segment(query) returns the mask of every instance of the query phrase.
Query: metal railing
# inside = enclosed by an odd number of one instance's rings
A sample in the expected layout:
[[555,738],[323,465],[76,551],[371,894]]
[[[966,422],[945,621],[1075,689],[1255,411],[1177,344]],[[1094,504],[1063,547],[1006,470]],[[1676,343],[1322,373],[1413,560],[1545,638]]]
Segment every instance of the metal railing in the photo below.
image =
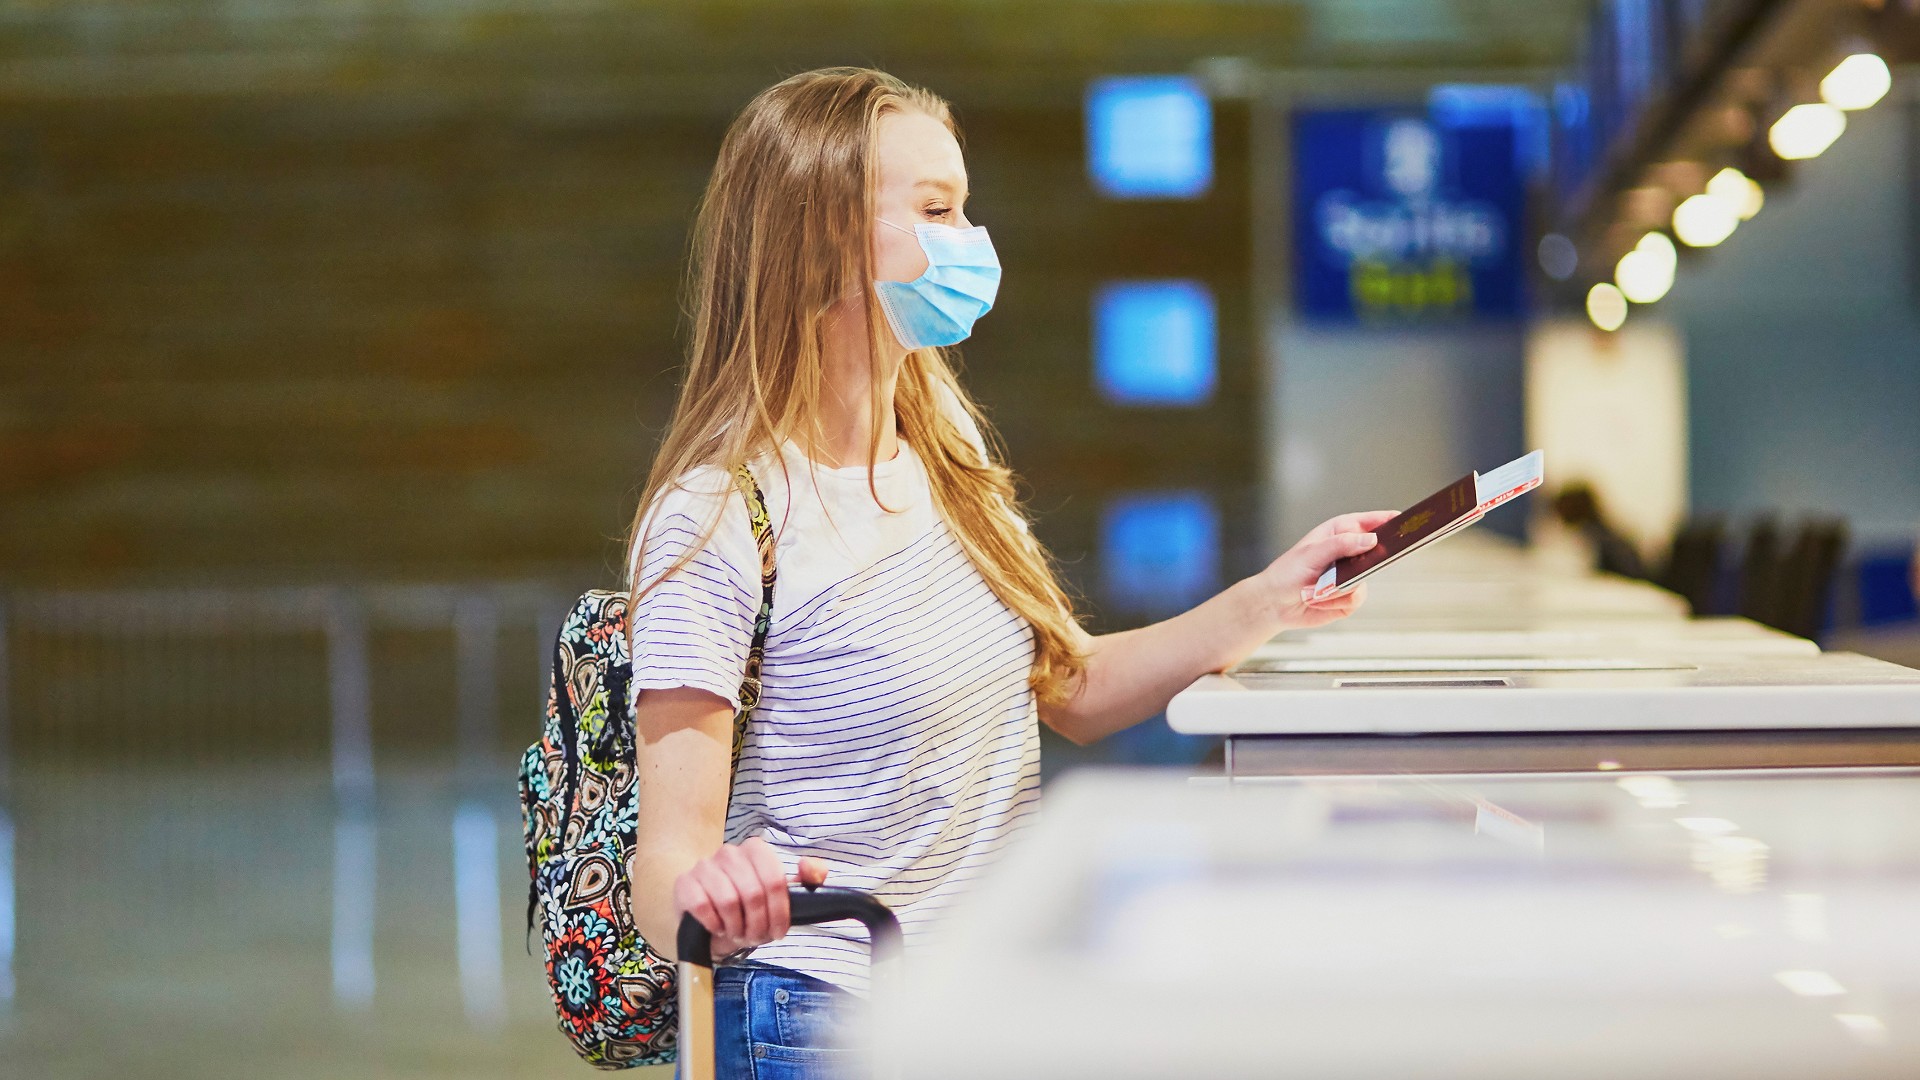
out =
[[[0,1020],[13,1004],[16,794],[7,781],[18,769],[41,769],[47,782],[116,783],[115,778],[159,778],[188,819],[245,825],[259,798],[221,793],[230,776],[315,778],[316,769],[331,772],[332,851],[329,947],[334,1001],[350,1010],[370,1007],[376,984],[374,935],[383,889],[375,879],[385,829],[399,827],[376,801],[376,764],[386,752],[406,777],[419,777],[421,764],[454,780],[451,836],[458,977],[468,1017],[479,1028],[501,1024],[508,1000],[502,943],[503,893],[523,878],[500,863],[518,824],[510,816],[513,757],[539,733],[553,639],[578,590],[544,583],[498,582],[440,585],[301,588],[22,591],[0,596]],[[110,822],[60,822],[42,826],[89,837],[90,859],[118,861],[127,842]],[[186,851],[143,852],[157,875],[143,887],[174,890],[193,877]],[[452,721],[420,738],[404,729],[421,702],[437,706]],[[199,799],[214,818],[190,814]]]
[[577,590],[542,583],[506,582],[444,585],[21,591],[0,598],[0,753],[107,762],[181,760],[204,763],[289,754],[331,756],[338,783],[349,788],[370,775],[377,741],[481,766],[519,736],[533,738],[554,634]]

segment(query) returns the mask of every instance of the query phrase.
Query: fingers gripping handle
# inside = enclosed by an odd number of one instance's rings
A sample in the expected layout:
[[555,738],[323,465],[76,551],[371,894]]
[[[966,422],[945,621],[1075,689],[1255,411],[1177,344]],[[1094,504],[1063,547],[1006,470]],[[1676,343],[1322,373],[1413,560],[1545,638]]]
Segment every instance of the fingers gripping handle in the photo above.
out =
[[[901,931],[897,919],[884,903],[869,895],[855,890],[823,887],[816,889],[794,889],[789,892],[790,918],[791,925],[806,925],[846,920],[860,921],[868,930],[876,960],[889,959],[898,954],[901,946]],[[680,963],[709,968],[713,966],[711,933],[692,914],[684,914],[678,928],[677,955]]]
[[[716,1076],[713,1048],[713,965],[711,932],[692,915],[684,913],[677,932],[680,1080],[712,1080]],[[898,920],[885,904],[870,895],[846,888],[791,889],[789,896],[791,925],[804,925],[856,919],[868,928],[875,964],[898,958],[903,940]]]

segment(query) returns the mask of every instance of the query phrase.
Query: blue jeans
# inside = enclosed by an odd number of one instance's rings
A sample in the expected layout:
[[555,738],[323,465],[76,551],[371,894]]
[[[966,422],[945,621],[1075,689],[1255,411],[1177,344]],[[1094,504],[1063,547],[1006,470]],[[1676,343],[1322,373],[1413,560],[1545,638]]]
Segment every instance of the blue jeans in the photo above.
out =
[[778,966],[749,961],[715,969],[715,1065],[720,1080],[855,1080],[861,1070],[858,1052],[844,1048],[846,1015],[855,999],[824,981]]

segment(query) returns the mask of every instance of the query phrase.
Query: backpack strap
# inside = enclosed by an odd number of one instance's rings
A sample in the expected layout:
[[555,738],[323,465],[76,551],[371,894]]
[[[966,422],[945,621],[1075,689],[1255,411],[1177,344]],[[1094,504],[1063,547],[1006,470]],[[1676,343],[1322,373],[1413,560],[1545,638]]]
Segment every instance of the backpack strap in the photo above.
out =
[[761,573],[761,599],[755,618],[748,658],[739,693],[739,706],[734,719],[730,774],[737,766],[742,753],[750,719],[761,697],[761,671],[772,614],[776,577],[775,540],[764,496],[747,466],[742,464],[734,470],[736,484],[746,502],[750,527],[758,549]]
[[[764,497],[749,469],[743,464],[734,470],[735,483],[746,502],[750,527],[759,555],[761,574],[761,599],[754,621],[748,659],[739,693],[739,705],[734,717],[730,775],[743,750],[748,723],[762,693],[760,676],[766,638],[770,627],[775,579],[775,541]],[[631,754],[636,736],[632,725],[630,687],[632,671],[630,664],[609,664],[605,676],[609,698],[607,720],[588,748],[598,760],[609,761],[620,754],[623,743]],[[567,789],[569,805],[574,783],[575,724],[568,709],[563,708],[564,744],[568,754]],[[554,691],[566,705],[562,668],[556,661]]]

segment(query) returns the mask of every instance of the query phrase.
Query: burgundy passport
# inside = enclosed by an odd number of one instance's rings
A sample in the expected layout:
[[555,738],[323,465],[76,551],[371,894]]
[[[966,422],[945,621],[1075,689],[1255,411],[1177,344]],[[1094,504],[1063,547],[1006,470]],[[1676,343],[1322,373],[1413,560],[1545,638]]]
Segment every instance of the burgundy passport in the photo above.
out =
[[1375,530],[1377,544],[1365,552],[1339,560],[1334,564],[1336,588],[1343,587],[1366,571],[1447,531],[1463,521],[1478,516],[1478,498],[1476,476],[1470,473],[1405,510]]

